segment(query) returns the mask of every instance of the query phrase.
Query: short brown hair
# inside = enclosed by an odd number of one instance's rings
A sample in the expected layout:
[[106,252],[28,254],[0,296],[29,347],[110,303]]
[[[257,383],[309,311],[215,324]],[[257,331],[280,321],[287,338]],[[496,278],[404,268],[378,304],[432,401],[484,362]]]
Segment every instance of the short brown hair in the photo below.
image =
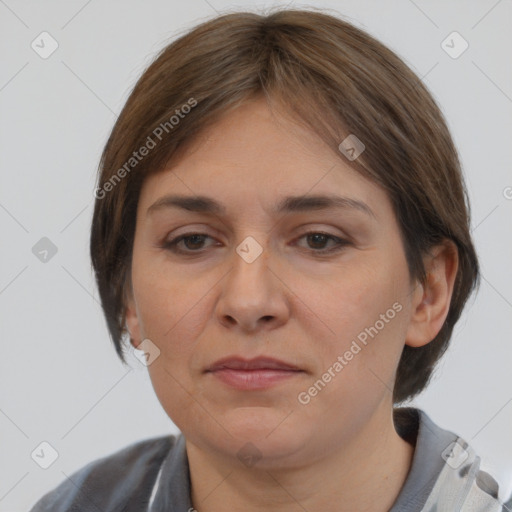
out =
[[[368,34],[336,16],[314,10],[280,10],[265,15],[248,12],[226,14],[202,23],[164,48],[138,80],[113,129],[101,157],[90,241],[90,254],[109,331],[119,357],[125,362],[122,341],[125,334],[125,304],[131,281],[131,260],[139,195],[145,177],[159,171],[203,129],[231,109],[252,97],[263,95],[270,105],[275,99],[298,122],[314,130],[340,158],[346,158],[339,149],[340,143],[351,133],[365,144],[365,151],[350,165],[369,179],[383,187],[391,201],[399,224],[411,278],[424,282],[426,276],[422,258],[435,245],[446,239],[452,240],[458,249],[459,265],[448,315],[438,335],[428,344],[420,348],[404,347],[398,367],[393,397],[395,404],[410,399],[426,386],[436,363],[446,350],[453,329],[469,296],[479,282],[479,265],[470,234],[469,204],[457,152],[440,109],[419,78],[396,54]],[[150,139],[156,143],[141,159],[134,159],[134,151],[149,145]]]

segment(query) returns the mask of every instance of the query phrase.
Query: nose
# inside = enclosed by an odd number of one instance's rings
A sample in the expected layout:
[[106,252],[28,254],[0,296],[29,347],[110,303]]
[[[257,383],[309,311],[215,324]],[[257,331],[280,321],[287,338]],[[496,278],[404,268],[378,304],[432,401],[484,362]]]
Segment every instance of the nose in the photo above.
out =
[[287,295],[288,288],[279,274],[279,266],[271,262],[269,251],[265,249],[254,261],[246,260],[234,250],[232,268],[223,279],[218,300],[216,306],[216,315],[221,324],[231,329],[238,329],[243,332],[254,333],[261,330],[272,330],[286,323],[289,316],[289,301]]

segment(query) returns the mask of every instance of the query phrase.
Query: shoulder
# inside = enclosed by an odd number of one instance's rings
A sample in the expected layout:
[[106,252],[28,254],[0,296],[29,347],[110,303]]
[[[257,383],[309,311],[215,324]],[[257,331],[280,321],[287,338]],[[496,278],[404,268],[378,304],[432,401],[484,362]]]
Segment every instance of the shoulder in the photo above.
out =
[[125,510],[128,503],[133,510],[140,510],[144,503],[147,504],[150,492],[159,470],[161,463],[176,443],[177,437],[172,435],[147,439],[132,444],[107,456],[94,460],[69,476],[55,488],[42,497],[29,512],[66,512],[77,511],[84,512],[100,510],[104,512]]
[[[413,491],[409,497],[416,496],[422,492],[427,501],[423,501],[425,511],[448,510],[457,510],[467,512],[501,512],[503,504],[499,500],[499,485],[492,476],[481,468],[481,459],[463,438],[448,430],[442,428],[432,421],[424,411],[411,408],[398,410],[400,428],[408,433],[417,431],[415,454],[411,474],[414,472],[414,489],[410,486],[409,491]],[[429,478],[419,485],[425,471],[428,467]]]

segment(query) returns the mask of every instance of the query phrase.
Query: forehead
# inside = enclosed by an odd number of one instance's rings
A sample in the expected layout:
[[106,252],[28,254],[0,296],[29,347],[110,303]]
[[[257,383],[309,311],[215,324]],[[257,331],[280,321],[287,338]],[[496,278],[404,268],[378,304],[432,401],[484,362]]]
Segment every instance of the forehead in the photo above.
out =
[[[214,124],[201,132],[164,170],[150,176],[144,181],[139,204],[145,211],[156,202],[171,204],[179,201],[176,197],[167,200],[165,196],[201,196],[202,204],[195,200],[195,208],[209,209],[219,214],[251,209],[256,203],[272,214],[282,213],[285,209],[298,211],[297,198],[307,198],[314,209],[315,195],[317,204],[328,202],[327,196],[331,197],[331,203],[350,205],[361,211],[365,209],[374,211],[380,209],[368,205],[388,200],[381,188],[355,171],[342,154],[336,154],[313,132],[295,122],[289,117],[270,110],[264,98],[247,102],[227,113]],[[203,201],[210,198],[215,201]]]

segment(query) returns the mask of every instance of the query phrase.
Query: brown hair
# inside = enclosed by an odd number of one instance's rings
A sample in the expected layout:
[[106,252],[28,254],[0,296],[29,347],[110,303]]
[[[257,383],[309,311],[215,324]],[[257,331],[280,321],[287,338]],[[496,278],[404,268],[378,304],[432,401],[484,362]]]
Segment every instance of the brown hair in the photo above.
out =
[[198,133],[232,108],[257,95],[264,95],[270,105],[275,99],[297,121],[312,129],[343,159],[339,144],[351,133],[365,144],[365,151],[351,163],[353,168],[384,188],[392,203],[400,228],[411,278],[424,282],[426,276],[422,258],[432,247],[445,239],[452,240],[458,249],[459,265],[448,316],[438,335],[428,344],[419,348],[405,346],[398,367],[393,399],[396,404],[413,397],[426,386],[436,363],[446,349],[453,329],[469,296],[479,282],[479,267],[469,228],[469,204],[457,152],[440,109],[421,81],[398,56],[371,36],[336,16],[311,10],[278,10],[265,15],[243,12],[222,15],[199,25],[164,48],[138,80],[113,129],[101,157],[90,241],[90,254],[109,331],[119,357],[125,362],[122,343],[125,331],[125,302],[130,285],[131,259],[139,194],[145,177],[163,169],[171,157],[176,157]]

